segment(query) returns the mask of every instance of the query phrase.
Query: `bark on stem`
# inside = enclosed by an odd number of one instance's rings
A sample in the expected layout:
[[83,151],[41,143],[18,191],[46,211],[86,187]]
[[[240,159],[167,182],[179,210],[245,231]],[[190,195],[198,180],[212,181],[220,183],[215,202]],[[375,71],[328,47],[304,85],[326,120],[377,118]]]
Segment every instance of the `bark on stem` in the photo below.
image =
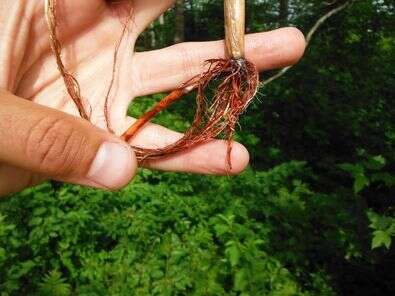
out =
[[227,52],[230,58],[237,59],[244,58],[245,52],[245,0],[224,0],[224,6],[225,28],[225,41]]

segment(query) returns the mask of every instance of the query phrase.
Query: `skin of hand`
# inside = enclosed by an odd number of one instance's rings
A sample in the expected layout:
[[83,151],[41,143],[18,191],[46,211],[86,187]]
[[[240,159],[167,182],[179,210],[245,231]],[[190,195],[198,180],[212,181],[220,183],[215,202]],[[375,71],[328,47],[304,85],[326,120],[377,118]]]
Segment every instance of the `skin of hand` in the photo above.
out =
[[[91,123],[78,118],[78,111],[67,93],[50,48],[48,31],[45,19],[43,0],[1,0],[0,5],[0,197],[16,192],[49,179],[111,190],[116,190],[128,184],[136,172],[137,164],[134,153],[128,144],[118,138],[135,119],[126,116],[128,106],[135,97],[172,90],[203,70],[203,63],[206,59],[225,57],[224,41],[200,42],[190,42],[174,45],[163,49],[144,52],[134,52],[134,44],[140,33],[154,20],[173,4],[174,0],[133,0],[133,17],[128,28],[128,32],[120,46],[115,79],[109,98],[109,116],[114,135],[107,131],[104,114],[104,100],[111,78],[115,45],[119,40],[124,24],[125,12],[130,5],[118,1],[84,0],[58,0],[56,9],[59,22],[58,34],[63,46],[62,55],[67,68],[78,79],[85,104],[89,103],[91,110]],[[255,63],[260,71],[288,66],[297,62],[303,54],[305,47],[305,39],[300,31],[294,28],[283,28],[268,32],[246,35],[246,58]],[[205,144],[162,160],[146,163],[146,167],[159,170],[208,174],[226,174],[226,142],[219,140],[213,140]],[[147,124],[131,142],[134,146],[161,147],[177,140],[180,134],[154,124]],[[237,174],[244,170],[249,161],[249,154],[241,144],[234,143],[231,157],[233,166],[231,174]]]

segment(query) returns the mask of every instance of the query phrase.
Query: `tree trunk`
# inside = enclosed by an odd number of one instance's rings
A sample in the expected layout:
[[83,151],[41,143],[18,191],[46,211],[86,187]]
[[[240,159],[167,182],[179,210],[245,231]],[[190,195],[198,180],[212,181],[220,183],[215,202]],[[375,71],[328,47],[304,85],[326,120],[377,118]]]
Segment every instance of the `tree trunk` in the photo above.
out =
[[185,1],[183,0],[177,0],[175,6],[175,33],[174,42],[177,43],[183,42],[185,39],[185,14],[184,16],[185,8]]
[[289,7],[289,0],[280,0],[279,15],[279,22],[282,26],[287,24],[288,23]]

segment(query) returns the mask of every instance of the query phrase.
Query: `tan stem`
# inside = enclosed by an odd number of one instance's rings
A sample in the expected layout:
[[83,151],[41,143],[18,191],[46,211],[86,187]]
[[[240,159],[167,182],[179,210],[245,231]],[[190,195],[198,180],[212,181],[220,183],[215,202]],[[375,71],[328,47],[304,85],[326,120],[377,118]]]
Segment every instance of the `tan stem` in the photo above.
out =
[[225,40],[227,51],[230,57],[236,59],[240,58],[244,58],[245,48],[245,0],[224,0],[225,31]]

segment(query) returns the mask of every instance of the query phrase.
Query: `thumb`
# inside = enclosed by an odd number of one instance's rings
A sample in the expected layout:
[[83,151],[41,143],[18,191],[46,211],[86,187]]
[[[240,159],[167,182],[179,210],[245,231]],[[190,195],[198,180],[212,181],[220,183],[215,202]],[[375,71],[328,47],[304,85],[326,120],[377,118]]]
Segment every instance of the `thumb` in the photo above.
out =
[[93,126],[88,122],[53,109],[48,108],[17,97],[4,91],[0,91],[0,163],[5,163],[47,176],[55,180],[108,189],[117,189],[126,185],[134,176],[137,166],[136,157],[130,146],[115,136]]

